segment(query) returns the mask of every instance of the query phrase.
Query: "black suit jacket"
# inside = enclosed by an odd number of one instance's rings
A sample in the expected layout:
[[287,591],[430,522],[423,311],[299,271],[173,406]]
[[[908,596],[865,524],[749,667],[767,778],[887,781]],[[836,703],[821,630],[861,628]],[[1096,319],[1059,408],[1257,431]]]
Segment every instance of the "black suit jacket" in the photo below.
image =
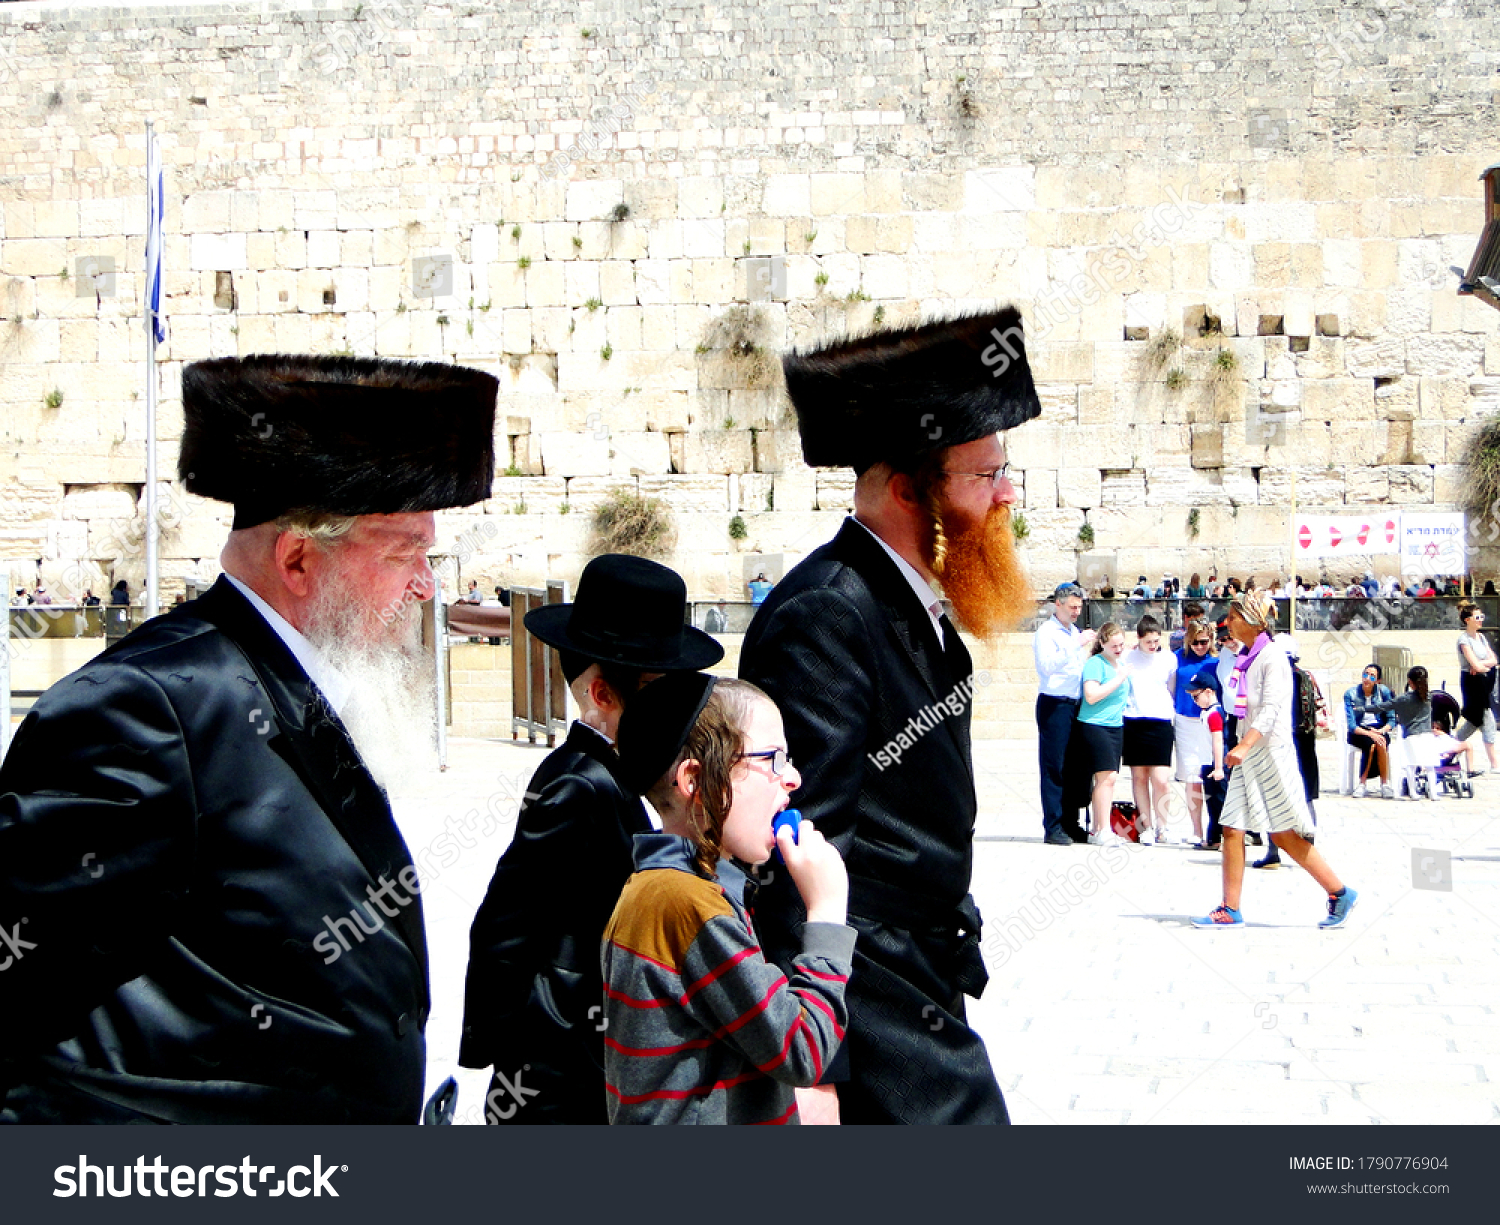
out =
[[[813,552],[778,584],[754,617],[742,647],[740,674],[769,692],[783,713],[790,750],[804,781],[792,801],[842,853],[851,878],[850,923],[860,932],[849,989],[851,1018],[848,1037],[835,1070],[845,1121],[959,1122],[1004,1120],[1004,1108],[982,1044],[963,1021],[962,993],[978,994],[983,985],[977,950],[978,917],[968,900],[976,803],[969,734],[971,661],[961,644],[946,658],[927,611],[896,565],[866,529],[850,519],[832,542]],[[798,950],[805,912],[791,881],[780,872],[761,893],[756,912],[763,945],[784,966]],[[900,761],[883,755],[893,745]]]
[[0,771],[0,922],[34,944],[0,975],[0,1047],[10,1116],[26,1121],[299,1122],[416,1122],[421,1106],[428,999],[427,956],[414,867],[382,792],[364,767],[345,730],[270,625],[222,578],[206,595],[146,624],[43,695],[20,729]]
[[531,779],[513,840],[502,857],[471,929],[460,1064],[474,1068],[490,1067],[512,1079],[525,1067],[524,1085],[538,1094],[521,1108],[507,1098],[490,1120],[519,1123],[607,1123],[603,1066],[601,939],[621,890],[632,871],[632,836],[652,828],[641,802],[620,778],[617,755],[601,735],[575,722],[564,744],[548,756]]

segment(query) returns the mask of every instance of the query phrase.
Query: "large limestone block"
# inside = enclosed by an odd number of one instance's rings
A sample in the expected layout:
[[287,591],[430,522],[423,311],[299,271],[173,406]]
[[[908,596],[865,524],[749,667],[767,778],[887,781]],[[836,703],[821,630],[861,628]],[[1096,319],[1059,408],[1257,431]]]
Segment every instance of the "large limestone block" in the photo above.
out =
[[728,484],[727,476],[713,475],[664,475],[640,477],[638,485],[641,495],[662,498],[672,507],[683,512],[723,513],[729,511]]
[[1344,503],[1346,483],[1343,473],[1335,469],[1302,467],[1291,468],[1278,466],[1261,468],[1259,487],[1259,500],[1262,505],[1290,505],[1292,494],[1292,473],[1296,474],[1296,498],[1300,510],[1318,507],[1335,509]]
[[1146,480],[1144,471],[1133,470],[1129,471],[1105,471],[1102,476],[1100,505],[1107,507],[1118,506],[1138,506],[1146,504]]
[[568,478],[579,476],[601,476],[611,474],[608,438],[597,432],[572,433],[544,432],[538,436],[544,469],[547,476]]
[[553,476],[535,476],[515,477],[501,476],[495,478],[490,498],[484,503],[487,513],[493,515],[512,513],[517,505],[524,504],[528,514],[557,513],[567,499],[568,483],[564,478]]
[[1303,419],[1340,423],[1350,421],[1367,421],[1376,418],[1374,382],[1368,378],[1327,378],[1311,380],[1301,385]]
[[[1378,383],[1375,388],[1374,399],[1377,418],[1387,420],[1411,420],[1422,413],[1420,390],[1419,384],[1426,381],[1409,377]],[[1439,417],[1443,415],[1440,411],[1429,415]],[[1464,380],[1451,380],[1462,386]],[[1450,382],[1450,380],[1434,380],[1439,383]]]
[[754,459],[750,433],[747,429],[694,429],[685,435],[685,459],[688,472],[715,474],[744,473],[752,471]]
[[1389,499],[1392,504],[1405,505],[1430,504],[1434,501],[1435,485],[1433,468],[1427,465],[1394,465],[1387,470],[1389,485]]
[[1407,344],[1407,370],[1417,375],[1469,377],[1479,373],[1484,359],[1484,341],[1480,336],[1460,335],[1435,335],[1415,337]]
[[[1064,467],[1056,471],[1056,502],[1059,507],[1071,507],[1088,508],[1102,505],[1103,499],[1101,471],[1093,467]],[[1076,462],[1086,462],[1088,456],[1076,456]],[[1028,506],[1030,502],[1029,472],[1028,474]]]
[[853,510],[855,478],[853,471],[841,469],[818,469],[816,480],[817,509],[824,511],[834,510],[843,511]]
[[1182,467],[1151,467],[1146,474],[1146,505],[1156,507],[1182,507],[1227,506],[1230,502],[1230,492],[1225,489],[1223,475],[1218,471],[1205,471]]
[[1345,472],[1345,502],[1350,505],[1382,504],[1389,500],[1390,488],[1388,471],[1384,469],[1353,467]]

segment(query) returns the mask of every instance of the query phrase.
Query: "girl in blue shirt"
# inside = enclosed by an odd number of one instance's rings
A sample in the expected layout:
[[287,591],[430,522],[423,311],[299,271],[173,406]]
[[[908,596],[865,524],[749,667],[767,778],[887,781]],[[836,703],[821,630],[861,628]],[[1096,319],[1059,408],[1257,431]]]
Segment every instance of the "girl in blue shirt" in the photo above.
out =
[[1100,845],[1120,841],[1111,828],[1110,815],[1123,744],[1123,717],[1129,689],[1129,672],[1121,663],[1126,643],[1123,627],[1108,621],[1098,632],[1092,654],[1083,669],[1082,698],[1078,715],[1078,729],[1083,747],[1082,761],[1093,776],[1090,845]]

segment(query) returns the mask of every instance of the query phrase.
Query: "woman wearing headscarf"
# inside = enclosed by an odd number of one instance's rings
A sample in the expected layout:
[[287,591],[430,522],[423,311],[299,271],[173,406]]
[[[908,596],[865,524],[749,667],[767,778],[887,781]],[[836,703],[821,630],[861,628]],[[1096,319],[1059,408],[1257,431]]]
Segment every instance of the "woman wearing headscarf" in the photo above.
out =
[[1233,768],[1221,821],[1223,901],[1211,914],[1191,921],[1200,930],[1244,926],[1240,906],[1245,864],[1244,838],[1247,831],[1264,832],[1327,892],[1327,915],[1318,925],[1323,928],[1342,927],[1357,898],[1357,891],[1347,888],[1309,840],[1313,830],[1293,740],[1293,677],[1285,645],[1274,638],[1275,605],[1263,592],[1251,591],[1233,599],[1227,619],[1231,635],[1245,648],[1235,663],[1230,689],[1245,696],[1246,710],[1238,743],[1225,760]]

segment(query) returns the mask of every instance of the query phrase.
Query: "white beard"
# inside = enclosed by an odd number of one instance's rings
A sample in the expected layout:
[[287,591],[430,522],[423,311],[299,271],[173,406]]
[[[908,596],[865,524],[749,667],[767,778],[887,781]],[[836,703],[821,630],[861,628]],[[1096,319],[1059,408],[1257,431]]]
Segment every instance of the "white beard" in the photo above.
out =
[[361,604],[361,592],[341,581],[322,592],[308,615],[304,633],[330,667],[342,674],[351,688],[339,714],[367,769],[389,796],[419,790],[435,767],[435,679],[433,662],[420,642],[420,604],[406,604],[389,624]]

